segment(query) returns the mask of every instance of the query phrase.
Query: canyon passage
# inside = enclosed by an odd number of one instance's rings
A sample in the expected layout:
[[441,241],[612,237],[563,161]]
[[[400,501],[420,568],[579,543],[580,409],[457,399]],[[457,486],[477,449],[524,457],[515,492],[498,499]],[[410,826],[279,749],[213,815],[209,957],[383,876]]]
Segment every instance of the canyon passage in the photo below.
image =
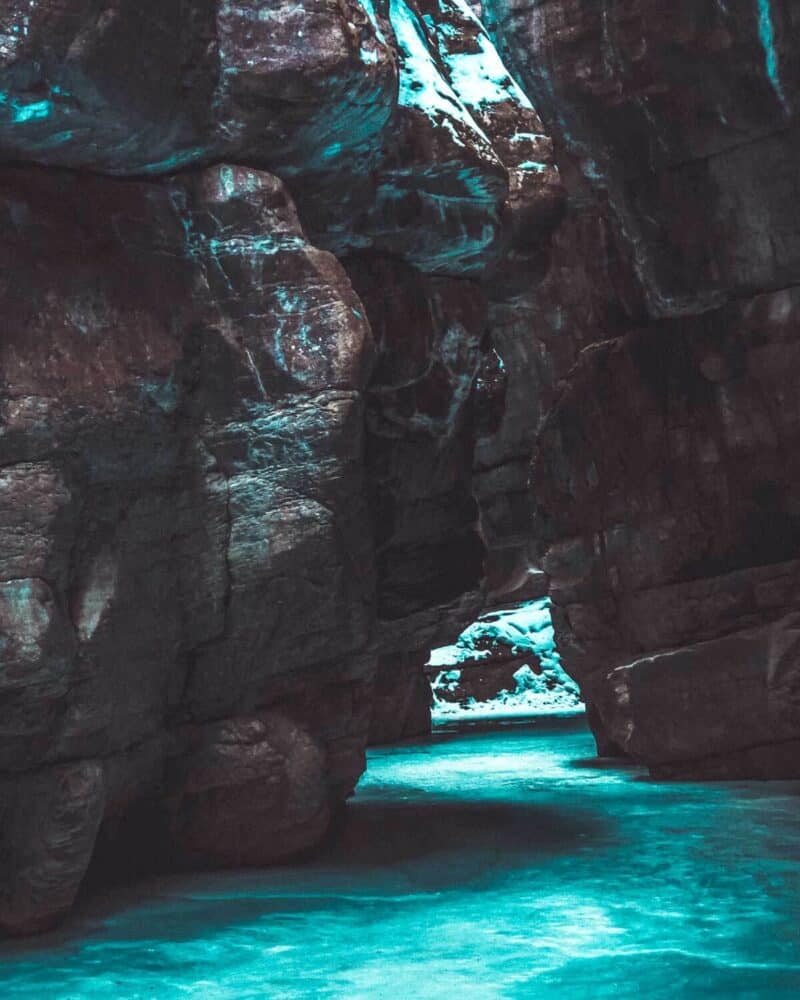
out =
[[463,992],[471,996],[797,995],[797,785],[800,770],[800,4],[788,0],[11,0],[0,5],[0,936],[0,993],[49,995],[358,996]]

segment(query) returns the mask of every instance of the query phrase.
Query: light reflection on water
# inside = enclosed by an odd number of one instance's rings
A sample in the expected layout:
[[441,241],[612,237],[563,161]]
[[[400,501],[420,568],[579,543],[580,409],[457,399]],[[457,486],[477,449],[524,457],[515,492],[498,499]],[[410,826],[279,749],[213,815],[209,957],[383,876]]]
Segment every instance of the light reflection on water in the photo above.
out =
[[546,720],[533,725],[439,733],[425,742],[372,751],[370,767],[333,846],[301,867],[153,880],[86,903],[67,929],[35,943],[0,949],[0,994],[5,999],[85,1000],[89,998],[286,998],[498,1000],[502,998],[717,997],[800,997],[800,783],[656,784],[633,768],[598,766],[581,720]]

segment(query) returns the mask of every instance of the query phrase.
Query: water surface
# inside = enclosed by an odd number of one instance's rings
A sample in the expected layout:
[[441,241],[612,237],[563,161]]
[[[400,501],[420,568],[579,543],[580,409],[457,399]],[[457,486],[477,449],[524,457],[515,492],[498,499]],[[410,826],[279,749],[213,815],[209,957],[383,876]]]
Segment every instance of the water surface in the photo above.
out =
[[599,765],[581,719],[446,732],[414,744],[371,751],[369,769],[350,808],[336,845],[302,867],[153,880],[85,902],[65,929],[31,944],[0,948],[0,996],[5,1000],[87,1000],[91,998],[233,998],[377,1000],[498,1000],[508,998],[751,998],[800,997],[800,783],[656,784],[635,769]]

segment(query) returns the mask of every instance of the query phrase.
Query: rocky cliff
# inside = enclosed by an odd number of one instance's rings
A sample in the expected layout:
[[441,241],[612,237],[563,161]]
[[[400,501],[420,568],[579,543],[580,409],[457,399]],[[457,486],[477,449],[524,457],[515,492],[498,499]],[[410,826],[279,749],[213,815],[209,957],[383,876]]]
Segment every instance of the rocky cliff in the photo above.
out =
[[[540,119],[502,63],[482,26],[462,0],[356,2],[37,0],[6,4],[0,16],[0,317],[0,926],[17,933],[45,929],[69,908],[90,864],[118,872],[126,866],[264,864],[314,846],[363,770],[366,735],[384,739],[427,725],[427,705],[417,694],[429,648],[455,637],[482,603],[487,550],[499,553],[492,585],[510,586],[528,551],[524,521],[501,513],[519,500],[525,456],[507,425],[507,386],[486,318],[542,277],[542,256],[561,207],[561,187]],[[477,443],[495,434],[507,441],[478,487],[473,479]]]
[[524,591],[532,562],[546,569],[563,664],[581,683],[601,751],[628,753],[665,776],[797,775],[800,770],[800,484],[797,393],[800,243],[794,166],[800,147],[800,14],[788,0],[701,0],[671,6],[651,0],[487,0],[477,17],[463,0],[201,0],[24,0],[0,11],[0,623],[0,927],[20,933],[48,927],[69,909],[87,872],[154,866],[265,864],[315,846],[363,770],[365,743],[418,732],[429,720],[422,670],[430,648],[454,640],[484,602]]
[[556,236],[552,267],[531,306],[529,332],[537,393],[529,412],[538,430],[532,478],[538,551],[550,578],[558,640],[566,666],[581,682],[601,750],[630,753],[659,775],[768,777],[800,774],[800,589],[800,422],[796,388],[800,371],[800,218],[796,169],[800,147],[800,10],[789,0],[702,0],[680,4],[578,0],[489,0],[482,11],[499,48],[538,107],[553,137],[569,196],[568,216]]

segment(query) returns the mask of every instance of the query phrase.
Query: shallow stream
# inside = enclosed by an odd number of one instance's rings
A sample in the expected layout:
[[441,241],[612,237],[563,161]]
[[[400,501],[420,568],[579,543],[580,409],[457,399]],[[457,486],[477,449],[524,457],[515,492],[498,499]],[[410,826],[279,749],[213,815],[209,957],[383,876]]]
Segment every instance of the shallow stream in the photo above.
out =
[[330,997],[339,1000],[498,1000],[508,998],[755,998],[800,997],[800,783],[668,784],[650,782],[639,769],[599,764],[582,718],[445,731],[418,743],[371,751],[368,769],[334,845],[300,867],[152,880],[84,902],[64,930],[34,942],[0,947],[0,996],[5,1000],[180,998],[299,1000]]

